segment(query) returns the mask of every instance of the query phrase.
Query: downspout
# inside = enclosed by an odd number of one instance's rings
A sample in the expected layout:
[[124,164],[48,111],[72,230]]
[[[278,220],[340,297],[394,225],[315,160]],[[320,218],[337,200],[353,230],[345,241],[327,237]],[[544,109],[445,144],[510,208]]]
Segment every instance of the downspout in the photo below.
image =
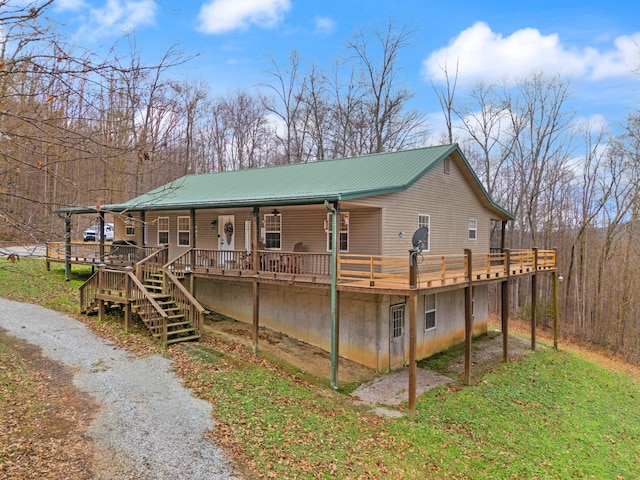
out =
[[331,327],[330,331],[331,343],[330,351],[331,373],[331,389],[337,391],[338,389],[338,346],[337,299],[337,226],[339,211],[337,200],[332,206],[326,199],[324,203],[326,209],[332,212],[332,222],[331,227],[332,231],[331,254],[331,280],[330,307]]

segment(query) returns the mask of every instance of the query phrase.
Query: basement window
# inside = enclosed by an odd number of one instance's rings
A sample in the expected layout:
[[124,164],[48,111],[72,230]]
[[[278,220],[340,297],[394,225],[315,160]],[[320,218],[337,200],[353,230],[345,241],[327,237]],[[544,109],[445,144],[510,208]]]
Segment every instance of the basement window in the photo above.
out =
[[431,330],[436,328],[436,303],[435,294],[425,295],[425,330]]

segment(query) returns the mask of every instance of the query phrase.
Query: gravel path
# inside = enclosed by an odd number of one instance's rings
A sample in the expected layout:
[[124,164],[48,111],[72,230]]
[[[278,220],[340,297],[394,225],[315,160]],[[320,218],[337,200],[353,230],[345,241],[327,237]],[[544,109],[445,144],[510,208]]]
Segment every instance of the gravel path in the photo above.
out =
[[67,316],[38,306],[20,303],[0,298],[0,327],[10,334],[42,349],[43,355],[73,368],[75,386],[90,395],[101,407],[86,434],[96,442],[99,453],[94,469],[97,480],[126,479],[225,479],[234,478],[231,464],[217,447],[205,436],[205,432],[214,428],[210,404],[192,397],[190,391],[184,388],[171,370],[171,361],[157,355],[136,358],[92,333],[84,324]]

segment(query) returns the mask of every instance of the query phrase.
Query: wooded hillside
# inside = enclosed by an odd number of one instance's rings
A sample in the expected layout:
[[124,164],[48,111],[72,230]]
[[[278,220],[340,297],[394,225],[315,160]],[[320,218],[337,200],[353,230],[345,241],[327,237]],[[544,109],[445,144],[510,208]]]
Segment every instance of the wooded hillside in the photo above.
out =
[[[63,206],[98,205],[124,201],[185,174],[259,167],[276,164],[306,162],[457,141],[492,197],[518,217],[508,228],[508,247],[559,248],[560,269],[566,279],[561,287],[562,333],[602,345],[636,362],[640,361],[640,307],[634,296],[640,284],[637,240],[640,113],[630,114],[623,134],[613,135],[601,125],[578,122],[568,105],[572,93],[569,81],[536,73],[496,84],[479,84],[467,91],[457,90],[455,71],[447,71],[447,88],[437,91],[447,128],[445,138],[429,138],[424,113],[411,108],[413,93],[404,86],[398,57],[411,40],[411,31],[390,23],[376,30],[356,32],[346,43],[340,60],[329,66],[308,62],[300,52],[292,51],[285,66],[271,60],[269,72],[270,83],[213,97],[204,81],[175,80],[174,71],[189,63],[189,55],[172,48],[154,65],[144,64],[133,37],[121,40],[129,45],[126,56],[115,45],[106,56],[74,46],[42,20],[51,0],[20,7],[3,1],[0,19],[4,32],[0,54],[0,242],[39,243],[62,238],[62,222],[52,211]],[[513,289],[514,304],[525,315],[530,296],[526,284]],[[548,285],[541,285],[541,299],[550,298]],[[75,225],[75,236],[86,225]]]

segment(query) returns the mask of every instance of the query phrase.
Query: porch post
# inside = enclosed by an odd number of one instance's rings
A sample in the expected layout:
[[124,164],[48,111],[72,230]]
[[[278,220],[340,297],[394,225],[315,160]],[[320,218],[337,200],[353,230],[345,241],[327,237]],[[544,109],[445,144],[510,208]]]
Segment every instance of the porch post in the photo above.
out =
[[105,243],[104,245],[105,239],[105,217],[104,212],[101,211],[99,214],[99,257],[101,262],[104,262],[105,250]]
[[466,385],[471,385],[471,348],[473,324],[472,311],[472,294],[473,274],[472,251],[469,249],[464,249],[467,262],[468,285],[465,288],[465,346],[464,375]]
[[532,295],[531,300],[531,350],[536,350],[536,327],[537,293],[537,280],[538,258],[538,248],[534,246],[533,250],[534,254],[534,272],[532,276],[531,295]]
[[416,330],[417,300],[417,291],[413,290],[410,295],[409,300],[409,374],[408,405],[409,409],[408,416],[409,420],[415,420],[416,416],[416,362],[417,334]]
[[196,223],[196,210],[192,208],[189,210],[190,224],[190,251],[189,260],[190,264],[189,283],[189,292],[191,295],[195,295],[195,279],[193,275],[196,265],[196,243],[197,239],[196,230],[197,230]]
[[510,253],[509,249],[502,249],[505,256],[506,279],[502,282],[501,295],[501,325],[503,340],[503,362],[508,362],[508,320],[510,307],[509,296],[510,259]]
[[258,255],[259,245],[259,224],[260,210],[257,206],[253,208],[253,223],[252,234],[251,257],[252,263],[251,268],[254,272],[259,270],[259,260]]
[[[98,267],[98,293],[102,295],[104,284],[104,276],[106,265],[101,263]],[[105,302],[102,298],[99,300],[98,311],[98,318],[101,322],[103,320],[105,311]]]
[[140,242],[142,246],[146,246],[147,234],[146,215],[146,211],[141,209],[140,213],[141,233],[141,242]]
[[70,281],[71,265],[71,214],[67,213],[65,217],[65,280]]
[[506,229],[507,221],[505,220],[502,221],[501,236],[501,250],[503,251],[505,250],[505,246],[506,240],[505,242]]

